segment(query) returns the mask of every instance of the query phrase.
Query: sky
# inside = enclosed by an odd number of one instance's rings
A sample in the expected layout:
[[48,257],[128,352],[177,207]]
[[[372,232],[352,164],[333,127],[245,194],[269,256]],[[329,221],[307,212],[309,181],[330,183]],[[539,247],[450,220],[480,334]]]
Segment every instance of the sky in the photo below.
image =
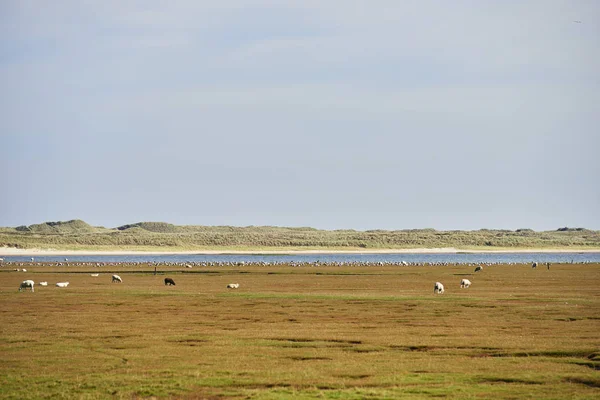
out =
[[1,0],[0,13],[0,227],[80,219],[96,226],[113,227],[143,221],[161,221],[180,225],[307,226],[323,229],[403,229],[432,228],[440,230],[515,229],[554,230],[563,226],[600,229],[600,3],[594,0],[475,0],[439,1],[357,0],[87,1]]

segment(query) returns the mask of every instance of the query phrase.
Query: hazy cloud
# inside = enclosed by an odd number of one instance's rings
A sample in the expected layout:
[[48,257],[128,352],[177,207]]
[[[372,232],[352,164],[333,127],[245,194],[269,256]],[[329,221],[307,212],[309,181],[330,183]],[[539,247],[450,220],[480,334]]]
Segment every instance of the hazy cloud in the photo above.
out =
[[599,140],[600,106],[599,5],[593,1],[340,1],[131,1],[4,1],[0,6],[0,143],[4,190],[23,194],[0,199],[0,226],[8,226],[79,217],[93,224],[112,226],[143,220],[161,220],[180,224],[313,226],[321,228],[392,229],[431,227],[441,229],[518,228],[551,229],[567,225],[600,229]]

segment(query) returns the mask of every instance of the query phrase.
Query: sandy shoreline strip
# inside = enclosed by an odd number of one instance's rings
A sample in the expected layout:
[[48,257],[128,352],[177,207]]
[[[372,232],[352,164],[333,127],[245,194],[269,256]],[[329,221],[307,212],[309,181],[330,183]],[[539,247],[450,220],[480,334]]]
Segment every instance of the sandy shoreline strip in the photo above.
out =
[[445,254],[468,253],[591,253],[600,252],[600,249],[513,249],[491,250],[477,250],[450,248],[426,248],[404,249],[380,249],[348,250],[252,250],[245,251],[233,250],[202,250],[180,251],[146,251],[124,250],[105,251],[99,250],[67,250],[45,249],[21,249],[4,247],[0,247],[0,256],[51,256],[74,255],[187,255],[217,255],[221,254],[234,255],[291,255],[314,254]]

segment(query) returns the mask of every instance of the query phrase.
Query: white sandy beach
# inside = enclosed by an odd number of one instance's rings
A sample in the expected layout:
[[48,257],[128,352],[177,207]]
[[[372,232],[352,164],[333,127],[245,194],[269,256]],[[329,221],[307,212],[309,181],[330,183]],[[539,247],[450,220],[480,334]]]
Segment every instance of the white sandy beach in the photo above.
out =
[[152,255],[203,254],[209,255],[222,254],[252,254],[257,255],[264,254],[268,255],[289,254],[376,254],[434,254],[439,253],[443,254],[468,253],[571,253],[600,252],[600,249],[518,249],[484,250],[459,249],[451,247],[445,248],[425,248],[403,249],[375,249],[353,250],[252,250],[245,251],[231,250],[201,250],[179,251],[144,251],[122,250],[107,251],[91,250],[72,250],[40,249],[36,248],[30,249],[21,249],[5,247],[0,247],[0,256],[22,256],[93,255]]

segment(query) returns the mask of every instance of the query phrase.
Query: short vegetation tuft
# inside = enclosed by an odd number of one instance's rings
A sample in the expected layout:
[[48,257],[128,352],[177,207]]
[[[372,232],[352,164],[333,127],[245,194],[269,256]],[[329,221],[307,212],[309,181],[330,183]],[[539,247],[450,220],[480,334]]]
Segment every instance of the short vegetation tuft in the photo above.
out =
[[117,228],[118,230],[123,231],[128,230],[134,228],[140,228],[147,231],[151,232],[160,233],[174,233],[178,232],[178,227],[172,224],[161,222],[139,222],[139,223],[124,225]]

